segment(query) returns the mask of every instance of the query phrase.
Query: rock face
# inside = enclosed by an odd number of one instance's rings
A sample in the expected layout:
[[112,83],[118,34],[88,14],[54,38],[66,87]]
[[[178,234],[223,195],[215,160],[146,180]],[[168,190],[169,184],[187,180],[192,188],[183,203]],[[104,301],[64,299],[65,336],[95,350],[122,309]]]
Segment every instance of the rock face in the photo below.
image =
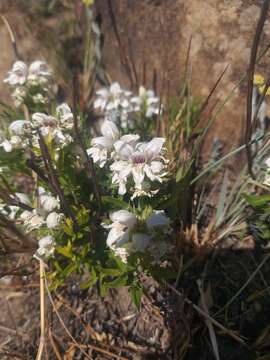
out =
[[[116,80],[128,87],[136,88],[138,84],[144,83],[148,87],[157,87],[159,94],[167,92],[174,95],[181,87],[181,81],[185,67],[188,45],[191,38],[190,64],[192,68],[192,90],[195,95],[205,97],[223,70],[228,66],[226,73],[215,95],[216,99],[221,102],[238,82],[245,71],[249,60],[250,48],[260,10],[261,0],[207,0],[203,2],[196,0],[150,0],[146,1],[122,0],[96,0],[96,12],[100,14],[101,26],[104,37],[103,58],[106,69],[112,80]],[[242,138],[244,127],[246,90],[244,84],[236,89],[234,98],[223,108],[210,132],[209,137],[217,136],[229,146],[238,145]],[[270,25],[269,20],[265,25],[262,42],[262,46],[267,43],[267,39],[270,35]],[[256,70],[262,72],[267,69],[268,56],[265,56]]]
[[[238,82],[246,70],[249,58],[250,48],[260,10],[261,0],[131,0],[95,0],[94,12],[99,20],[103,37],[103,63],[110,78],[133,90],[142,84],[157,91],[159,95],[175,95],[181,88],[181,82],[183,78],[190,39],[191,43],[189,62],[192,73],[192,91],[195,96],[205,98],[226,66],[228,68],[215,94],[215,98],[220,104]],[[5,14],[12,26],[26,61],[37,57],[46,58],[50,52],[50,60],[56,57],[56,50],[60,41],[56,40],[54,35],[62,32],[46,31],[55,39],[46,40],[45,31],[29,31],[24,24],[24,14],[21,14],[18,0],[2,0],[0,8],[0,12]],[[245,116],[246,87],[244,82],[235,92],[234,96],[223,108],[208,135],[207,150],[211,147],[212,140],[216,135],[227,145],[227,149],[240,143],[243,136]],[[7,88],[3,88],[2,79],[14,60],[7,29],[0,22],[0,40],[5,50],[0,55],[0,94],[2,99],[7,99]],[[53,13],[53,18],[43,19],[34,16],[36,29],[41,29],[43,22],[50,23],[50,30],[57,26],[59,17],[66,17],[62,11]],[[268,74],[269,54],[260,61],[257,72]],[[262,47],[266,45],[270,35],[270,22],[267,21],[263,32]],[[45,50],[49,42],[53,42],[53,52]],[[76,44],[68,46],[76,51]],[[78,0],[73,5],[82,4]]]

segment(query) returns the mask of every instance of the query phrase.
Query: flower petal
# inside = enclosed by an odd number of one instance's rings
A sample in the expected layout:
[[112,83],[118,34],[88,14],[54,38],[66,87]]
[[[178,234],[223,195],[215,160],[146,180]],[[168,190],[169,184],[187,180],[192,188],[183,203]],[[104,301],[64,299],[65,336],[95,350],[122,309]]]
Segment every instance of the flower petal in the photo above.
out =
[[146,224],[149,229],[160,226],[165,226],[169,225],[170,221],[168,217],[165,215],[164,211],[157,211],[151,215],[146,221]]
[[111,121],[105,119],[101,126],[101,131],[102,135],[108,138],[110,138],[114,140],[117,140],[119,137],[119,130],[118,130],[116,125]]
[[145,147],[144,152],[145,150],[148,160],[149,160],[153,159],[159,155],[165,141],[165,139],[163,138],[153,138]]
[[110,213],[110,217],[113,222],[117,222],[126,226],[131,229],[132,228],[134,227],[137,221],[137,219],[135,215],[130,212],[126,210],[121,210],[114,212],[111,215]]

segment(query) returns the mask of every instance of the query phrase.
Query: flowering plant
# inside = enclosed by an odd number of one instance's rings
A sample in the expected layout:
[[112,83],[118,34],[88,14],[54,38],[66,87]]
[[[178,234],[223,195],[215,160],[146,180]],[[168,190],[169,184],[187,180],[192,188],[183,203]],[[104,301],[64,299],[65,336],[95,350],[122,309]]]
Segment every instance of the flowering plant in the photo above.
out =
[[[140,274],[145,273],[159,280],[175,275],[173,269],[173,251],[175,244],[173,233],[177,211],[179,192],[177,184],[184,176],[179,174],[173,154],[173,142],[167,142],[165,137],[155,136],[156,130],[164,115],[164,109],[155,93],[140,86],[138,96],[121,88],[118,83],[112,83],[109,87],[98,89],[92,106],[101,120],[93,127],[86,127],[86,114],[80,112],[77,104],[73,104],[73,112],[67,103],[57,104],[52,89],[53,78],[51,69],[44,62],[36,61],[28,67],[22,62],[17,60],[4,81],[11,85],[16,111],[6,105],[7,110],[3,115],[10,123],[2,128],[0,144],[0,175],[2,182],[0,186],[0,225],[9,227],[14,236],[23,235],[31,249],[35,248],[34,257],[50,265],[52,286],[57,286],[74,272],[88,274],[88,280],[81,286],[88,287],[98,283],[102,294],[110,287],[129,286],[133,300],[138,304],[142,291]],[[21,182],[15,181],[18,174],[28,186],[24,187]],[[17,93],[23,94],[18,100]]]

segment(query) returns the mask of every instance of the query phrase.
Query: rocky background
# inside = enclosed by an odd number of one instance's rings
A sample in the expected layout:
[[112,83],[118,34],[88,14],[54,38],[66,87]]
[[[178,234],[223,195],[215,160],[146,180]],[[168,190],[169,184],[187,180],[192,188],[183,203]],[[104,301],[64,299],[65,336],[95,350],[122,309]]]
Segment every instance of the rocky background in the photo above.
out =
[[[180,92],[190,40],[191,44],[189,62],[192,72],[192,91],[195,96],[206,97],[223,70],[227,67],[223,80],[216,92],[216,99],[220,102],[227,96],[243,75],[247,67],[252,40],[260,10],[261,0],[208,0],[203,2],[196,0],[116,0],[95,0],[94,13],[102,33],[102,63],[112,81],[118,81],[124,86],[135,89],[142,83],[148,87],[157,89],[159,95],[173,95]],[[33,60],[40,57],[52,59],[59,48],[62,34],[66,27],[59,19],[67,21],[72,15],[62,9],[53,8],[52,1],[29,1],[1,0],[0,10],[8,19],[16,35],[18,44],[25,59]],[[236,92],[234,97],[227,104],[219,115],[209,134],[208,149],[213,138],[218,136],[229,148],[241,142],[244,128],[246,88],[244,83]],[[7,30],[0,22],[1,55],[0,60],[0,74],[1,80],[13,61],[13,54]],[[263,74],[268,74],[269,55],[266,55],[257,67],[257,71]],[[270,37],[270,23],[268,19],[263,34],[262,48],[267,45]],[[43,21],[39,16],[35,16],[35,11],[40,11],[41,7],[51,6],[51,13],[45,14]],[[5,100],[7,92],[1,81],[0,88],[0,97]],[[75,52],[78,45],[75,40],[71,46]]]

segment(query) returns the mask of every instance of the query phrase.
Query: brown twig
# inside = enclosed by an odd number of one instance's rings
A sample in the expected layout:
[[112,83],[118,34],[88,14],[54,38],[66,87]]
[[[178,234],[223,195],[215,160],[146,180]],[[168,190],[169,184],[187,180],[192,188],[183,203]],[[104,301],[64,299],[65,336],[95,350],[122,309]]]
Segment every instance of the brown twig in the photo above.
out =
[[9,23],[4,15],[1,15],[2,20],[4,23],[8,31],[11,41],[13,49],[15,60],[20,60],[20,55],[19,55],[17,47],[15,38],[13,32]]
[[247,74],[247,93],[246,116],[246,128],[245,137],[246,153],[248,165],[248,170],[253,179],[254,177],[252,169],[252,155],[251,148],[249,144],[252,134],[252,101],[253,85],[253,81],[258,50],[262,32],[266,19],[270,4],[270,0],[264,0],[262,5],[259,19],[257,25],[256,30],[253,41],[250,55],[250,59]]
[[9,230],[18,238],[25,244],[28,244],[29,242],[29,241],[28,237],[19,230],[14,223],[2,214],[0,212],[0,220],[6,227]]

